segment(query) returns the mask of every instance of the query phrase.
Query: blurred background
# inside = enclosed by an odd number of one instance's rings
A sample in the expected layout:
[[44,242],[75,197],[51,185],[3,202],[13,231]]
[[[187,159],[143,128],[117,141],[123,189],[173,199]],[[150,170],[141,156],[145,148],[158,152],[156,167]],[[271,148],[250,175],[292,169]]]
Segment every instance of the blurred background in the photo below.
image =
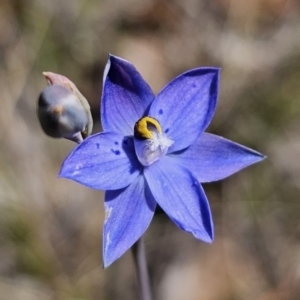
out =
[[132,258],[129,252],[107,269],[102,270],[102,257],[103,193],[57,177],[62,161],[75,145],[68,141],[51,139],[43,134],[36,117],[36,103],[39,93],[47,85],[41,71],[50,71],[65,75],[73,81],[90,102],[95,123],[94,132],[99,131],[99,102],[102,85],[102,76],[108,53],[123,57],[135,65],[156,93],[170,80],[182,72],[198,66],[216,66],[222,68],[218,109],[208,131],[221,135],[266,154],[268,159],[221,182],[204,185],[212,208],[216,230],[214,243],[210,245],[197,241],[191,236],[181,231],[162,213],[156,216],[145,236],[152,287],[155,300],[282,300],[300,299],[300,36],[300,2],[296,0],[101,0],[44,1],[40,0],[1,0],[0,5],[0,278],[0,300],[55,300],[138,299],[137,287]]

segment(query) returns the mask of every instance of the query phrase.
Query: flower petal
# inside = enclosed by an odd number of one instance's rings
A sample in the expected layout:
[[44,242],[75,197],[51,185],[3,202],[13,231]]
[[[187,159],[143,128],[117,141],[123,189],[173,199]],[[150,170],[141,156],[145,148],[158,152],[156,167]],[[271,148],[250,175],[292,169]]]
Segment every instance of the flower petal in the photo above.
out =
[[219,69],[215,68],[198,68],[182,74],[169,83],[159,94],[152,104],[150,109],[149,116],[156,118],[160,123],[164,132],[168,134],[169,138],[174,141],[173,146],[169,148],[169,153],[186,148],[192,144],[206,128],[209,124],[213,116],[217,101],[219,77]]
[[152,101],[155,97],[151,89],[133,65],[123,59],[110,55],[104,73],[104,78],[102,98],[101,116],[102,124],[104,131],[120,132],[124,135],[133,135],[134,124],[142,117]]
[[184,165],[188,169],[189,169],[200,182],[208,182],[220,180],[250,165],[260,161],[266,157],[251,149],[226,139],[219,136],[207,133],[203,133],[194,144],[193,144],[187,149],[180,152],[176,156],[177,161]]
[[119,189],[127,186],[134,181],[141,171],[141,166],[136,157],[134,149],[134,145],[132,139],[128,138],[116,133],[108,133],[107,132],[93,135],[84,140],[66,159],[62,166],[59,176],[71,179],[89,187],[96,189],[106,190],[107,189]]
[[124,189],[120,190],[106,192],[105,201],[106,220],[104,225],[103,242],[103,253],[104,267],[107,267],[127,251],[143,234],[149,225],[154,214],[156,203],[147,185],[143,176],[139,176],[131,185]]
[[156,201],[166,213],[179,227],[185,231],[190,232],[197,238],[206,242],[211,242],[213,239],[213,226],[211,214],[208,202],[204,192],[201,186],[197,180],[189,171],[179,164],[176,163],[176,160],[166,156],[159,161],[144,169],[144,174],[150,189]]

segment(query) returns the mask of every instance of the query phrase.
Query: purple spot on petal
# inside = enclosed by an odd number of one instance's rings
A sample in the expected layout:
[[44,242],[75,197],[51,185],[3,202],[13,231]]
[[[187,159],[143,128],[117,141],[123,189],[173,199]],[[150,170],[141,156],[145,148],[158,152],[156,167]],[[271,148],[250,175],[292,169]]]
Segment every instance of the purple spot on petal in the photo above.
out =
[[116,141],[115,144],[116,145],[120,144]]
[[169,132],[169,128],[168,128],[163,132],[168,133]]
[[159,109],[159,114],[162,115],[163,114],[163,110],[161,109]]
[[111,149],[112,152],[116,155],[120,155],[121,152],[118,150]]
[[97,150],[98,149],[100,148],[100,144],[98,143],[96,143]]

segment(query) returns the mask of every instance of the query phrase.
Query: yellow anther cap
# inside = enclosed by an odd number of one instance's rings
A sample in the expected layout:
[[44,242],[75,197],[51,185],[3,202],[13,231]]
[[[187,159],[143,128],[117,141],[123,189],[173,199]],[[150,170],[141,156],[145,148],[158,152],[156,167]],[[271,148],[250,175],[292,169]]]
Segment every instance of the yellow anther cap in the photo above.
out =
[[137,138],[151,139],[153,136],[153,131],[155,131],[159,133],[162,133],[162,130],[160,125],[158,121],[154,118],[147,116],[146,116],[137,121],[134,128],[134,136]]

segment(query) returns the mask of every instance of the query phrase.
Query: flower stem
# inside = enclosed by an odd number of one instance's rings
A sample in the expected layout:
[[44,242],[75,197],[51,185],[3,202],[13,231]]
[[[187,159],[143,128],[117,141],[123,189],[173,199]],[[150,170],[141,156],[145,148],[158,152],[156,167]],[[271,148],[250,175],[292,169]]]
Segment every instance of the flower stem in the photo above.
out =
[[142,236],[132,247],[132,251],[135,264],[136,271],[138,282],[139,288],[140,300],[151,300],[152,298],[151,293],[150,282],[147,268],[147,264],[145,252],[145,247],[144,242]]

